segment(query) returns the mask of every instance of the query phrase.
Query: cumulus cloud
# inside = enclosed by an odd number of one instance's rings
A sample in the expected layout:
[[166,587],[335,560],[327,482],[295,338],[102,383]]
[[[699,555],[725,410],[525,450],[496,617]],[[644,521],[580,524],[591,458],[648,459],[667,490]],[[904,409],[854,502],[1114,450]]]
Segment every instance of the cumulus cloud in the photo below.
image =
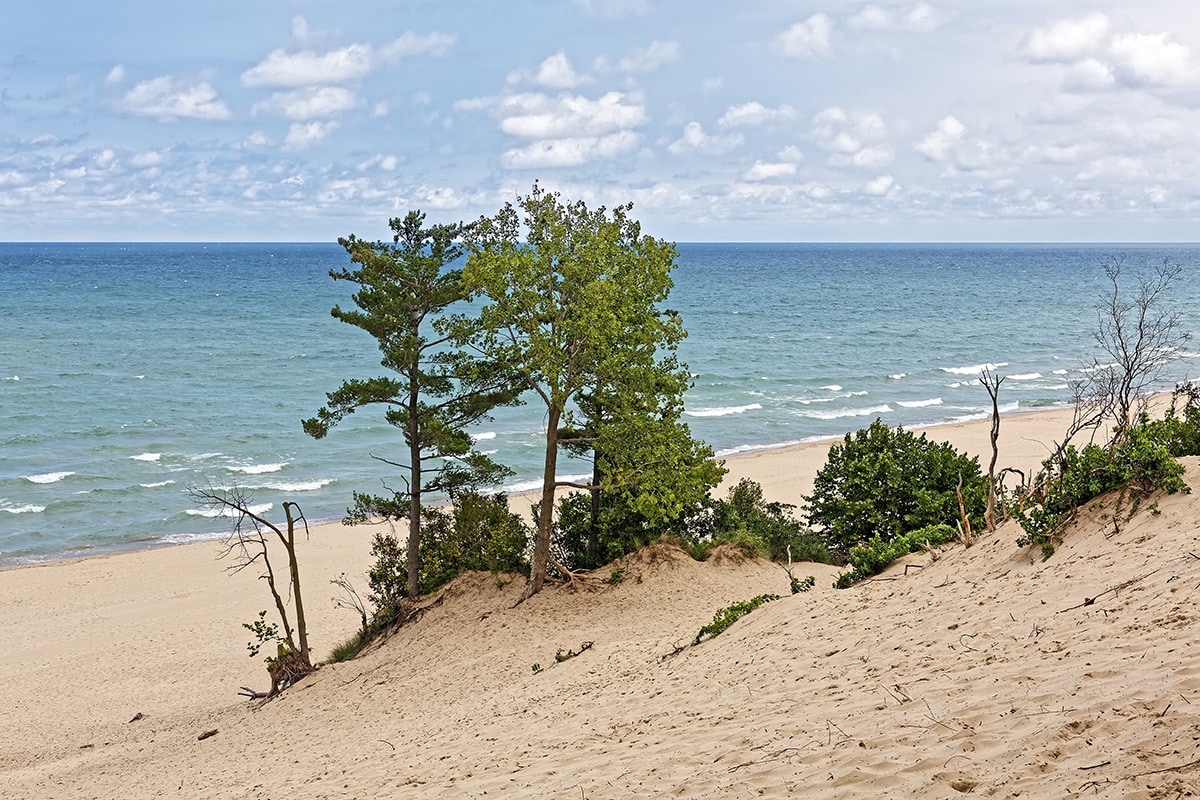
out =
[[773,122],[791,120],[798,115],[795,109],[785,104],[781,105],[777,108],[770,108],[756,101],[751,101],[746,103],[730,106],[718,120],[718,125],[722,127],[737,127],[741,126],[756,127]]
[[394,61],[413,56],[443,57],[448,54],[458,39],[455,35],[436,32],[421,35],[411,32],[407,32],[381,49],[380,54],[385,60]]
[[619,60],[618,67],[622,72],[631,73],[649,73],[656,72],[664,66],[679,60],[681,53],[681,47],[677,42],[653,40],[647,47],[636,49],[629,55]]
[[555,54],[548,57],[540,64],[536,73],[533,77],[534,82],[544,87],[559,89],[569,89],[575,87],[586,80],[576,72],[564,51],[560,50]]
[[712,136],[706,133],[699,122],[693,121],[685,125],[680,138],[668,145],[667,150],[673,155],[682,155],[692,152],[711,154],[718,154],[726,152],[735,148],[741,144],[743,140],[740,135],[719,136]]
[[892,175],[881,175],[870,181],[864,186],[863,191],[867,195],[879,197],[886,196],[896,185],[895,181]]
[[924,33],[933,31],[940,27],[942,20],[941,15],[935,7],[928,3],[922,2],[907,8],[887,7],[870,2],[849,18],[848,25],[855,30],[882,31],[902,31],[918,33]]
[[1167,33],[1113,32],[1109,18],[1103,14],[1094,14],[1081,19],[1065,19],[1032,30],[1022,43],[1023,55],[1032,62],[1065,65],[1064,88],[1070,91],[1100,91],[1120,85],[1138,87],[1177,87],[1193,82],[1198,74],[1191,50]]
[[562,95],[553,97],[540,93],[523,93],[502,98],[496,112],[501,118],[500,127],[505,133],[519,138],[534,139],[553,139],[597,136],[642,125],[647,119],[645,108],[640,102],[630,102],[623,93],[609,92],[595,101],[579,95]]
[[889,163],[893,158],[893,150],[887,142],[886,124],[879,115],[872,113],[853,113],[836,106],[824,109],[815,115],[811,128],[812,139],[823,149],[830,153],[830,162],[840,166],[852,166],[864,168],[876,168]]
[[1074,20],[1067,19],[1056,21],[1048,26],[1035,28],[1025,39],[1024,50],[1029,59],[1036,62],[1052,62],[1067,63],[1090,57],[1101,51],[1108,36],[1110,24],[1106,15],[1098,13],[1082,19]]
[[929,160],[941,162],[948,160],[955,145],[962,140],[966,132],[966,128],[954,115],[947,115],[938,122],[935,130],[922,139],[914,148],[916,152],[926,156]]
[[134,154],[129,160],[131,165],[138,168],[147,168],[159,166],[166,162],[166,151],[147,150]]
[[742,174],[741,179],[750,182],[756,182],[793,177],[797,172],[797,164],[790,162],[769,162],[756,161],[754,165]]
[[320,55],[312,50],[289,53],[281,49],[273,51],[262,62],[242,73],[241,80],[244,85],[250,87],[296,88],[300,87],[330,85],[359,80],[372,70],[373,48],[368,44],[352,44]]
[[313,121],[315,122],[298,122],[292,123],[286,136],[283,145],[284,149],[291,150],[302,150],[325,140],[337,129],[338,123],[333,121],[325,122]]
[[829,58],[832,54],[832,43],[833,21],[827,14],[817,12],[805,20],[794,24],[777,37],[776,44],[783,54],[789,57],[801,59]]
[[537,141],[527,146],[506,151],[501,159],[504,166],[511,169],[548,168],[577,166],[598,159],[611,159],[629,153],[637,147],[640,137],[635,132],[626,130],[601,136],[573,137]]
[[214,87],[206,82],[191,84],[176,81],[170,76],[163,76],[138,83],[123,98],[122,105],[125,110],[135,115],[153,117],[161,121],[172,121],[182,118],[209,120],[225,120],[231,117],[230,111],[220,99]]
[[361,100],[353,91],[340,87],[323,86],[298,89],[288,92],[275,93],[268,100],[255,105],[255,110],[279,113],[292,120],[306,120],[331,117],[361,105]]
[[105,81],[108,84],[113,85],[121,83],[125,80],[126,74],[125,66],[118,64],[113,66],[107,75]]

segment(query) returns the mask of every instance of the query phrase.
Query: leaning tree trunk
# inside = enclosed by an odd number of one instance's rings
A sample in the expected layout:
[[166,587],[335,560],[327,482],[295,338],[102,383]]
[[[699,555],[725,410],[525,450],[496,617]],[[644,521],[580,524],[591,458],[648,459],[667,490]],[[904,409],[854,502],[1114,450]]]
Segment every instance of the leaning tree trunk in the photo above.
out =
[[539,509],[539,517],[531,569],[530,581],[526,595],[531,596],[540,591],[544,584],[549,558],[549,548],[552,530],[556,483],[556,468],[558,445],[558,429],[561,413],[558,409],[549,409],[547,420],[546,449],[541,503]]

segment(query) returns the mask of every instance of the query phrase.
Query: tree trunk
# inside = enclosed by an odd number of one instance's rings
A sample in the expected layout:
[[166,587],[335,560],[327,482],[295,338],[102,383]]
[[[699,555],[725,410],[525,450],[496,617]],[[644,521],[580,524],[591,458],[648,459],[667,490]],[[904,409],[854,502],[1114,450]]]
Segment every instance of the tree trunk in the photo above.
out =
[[287,521],[287,547],[290,576],[296,609],[297,634],[300,658],[306,667],[311,668],[311,662],[308,644],[306,619],[303,605],[294,531],[295,525],[295,519],[292,511],[294,504],[286,501],[283,506]]
[[531,568],[530,582],[526,595],[531,596],[540,591],[544,583],[549,559],[549,548],[552,530],[556,484],[556,468],[558,445],[558,430],[561,414],[559,409],[549,408],[547,418],[546,450],[541,504],[539,511],[539,518]]
[[410,599],[416,599],[418,595],[420,568],[420,553],[421,511],[422,501],[421,448],[416,429],[418,397],[412,392],[409,402],[409,427],[412,429],[408,437],[410,453],[410,480],[409,527],[407,545],[407,592]]
[[593,469],[590,492],[590,510],[589,529],[586,553],[589,568],[599,567],[599,543],[600,483],[602,477],[601,473],[599,453],[593,447]]

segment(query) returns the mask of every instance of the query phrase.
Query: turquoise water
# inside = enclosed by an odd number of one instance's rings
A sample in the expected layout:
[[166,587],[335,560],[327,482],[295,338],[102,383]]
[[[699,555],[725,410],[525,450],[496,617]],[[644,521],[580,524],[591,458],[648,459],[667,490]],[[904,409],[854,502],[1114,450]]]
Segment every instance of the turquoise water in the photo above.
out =
[[[328,315],[334,303],[349,304],[349,291],[326,274],[345,262],[344,252],[334,244],[0,244],[0,564],[189,540],[219,533],[229,524],[192,505],[187,487],[235,484],[250,488],[259,509],[276,511],[284,500],[299,502],[311,522],[340,518],[354,490],[378,492],[394,477],[372,454],[386,457],[401,447],[400,435],[369,411],[360,412],[317,443],[299,429],[342,379],[380,374],[373,339]],[[1091,351],[1095,301],[1106,287],[1101,263],[1121,255],[1130,271],[1175,259],[1186,268],[1172,295],[1190,330],[1198,328],[1200,247],[1191,245],[905,245],[683,244],[670,306],[680,311],[690,335],[680,349],[696,379],[685,412],[693,431],[724,454],[844,434],[879,417],[909,426],[985,417],[989,400],[977,380],[980,366],[991,364],[1008,377],[1000,398],[1006,412],[1052,406],[1069,400],[1067,381]],[[503,411],[475,432],[481,447],[518,471],[509,489],[533,485],[539,468],[541,410],[532,404]],[[1185,351],[1171,378],[1196,375],[1200,355]],[[563,472],[585,473],[586,466],[568,462]]]

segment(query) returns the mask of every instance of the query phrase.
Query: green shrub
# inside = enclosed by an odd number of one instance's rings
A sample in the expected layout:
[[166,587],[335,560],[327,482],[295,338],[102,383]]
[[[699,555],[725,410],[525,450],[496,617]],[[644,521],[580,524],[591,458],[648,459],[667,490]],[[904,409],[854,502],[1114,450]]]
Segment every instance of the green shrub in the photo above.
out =
[[714,615],[713,622],[701,628],[693,641],[694,645],[699,644],[705,636],[714,637],[718,635],[740,618],[767,602],[779,599],[780,595],[770,594],[763,594],[746,601],[735,603],[728,607],[721,609]]
[[890,542],[906,534],[933,525],[954,525],[960,517],[956,488],[961,478],[963,500],[973,527],[981,527],[988,486],[987,477],[981,473],[977,459],[961,453],[947,443],[935,443],[897,427],[892,428],[877,418],[870,426],[844,438],[843,442],[832,446],[827,461],[815,477],[813,493],[805,497],[808,520],[816,528],[828,549],[844,560],[860,542]]
[[765,501],[760,483],[744,478],[729,490],[727,500],[707,500],[703,515],[697,515],[688,533],[694,555],[700,553],[706,556],[713,546],[728,543],[737,545],[749,553],[780,562],[791,560],[800,562],[833,563],[834,559],[818,535],[791,516],[792,505]]
[[[518,515],[509,512],[507,497],[502,494],[486,495],[474,492],[464,492],[457,495],[451,507],[424,509],[420,543],[422,559],[418,587],[422,595],[434,591],[465,571],[478,570],[497,572],[523,571],[527,568],[524,559],[528,538],[528,529]],[[407,563],[406,552],[400,541],[388,531],[374,535],[371,552],[375,559],[368,572],[369,598],[378,613],[394,607],[406,597]]]
[[815,576],[807,576],[802,580],[793,576],[790,581],[790,586],[792,594],[810,591],[815,585]]
[[1052,555],[1066,525],[1074,518],[1078,508],[1100,495],[1119,489],[1132,496],[1131,514],[1136,510],[1140,500],[1159,490],[1171,493],[1189,490],[1182,478],[1185,468],[1175,459],[1175,453],[1186,448],[1186,444],[1200,427],[1200,416],[1192,411],[1193,426],[1173,414],[1160,421],[1152,422],[1143,417],[1139,424],[1127,430],[1117,442],[1108,446],[1089,444],[1081,448],[1069,446],[1058,463],[1043,462],[1043,475],[1052,476],[1046,479],[1040,505],[1014,512],[1024,534],[1016,540],[1019,546],[1040,546],[1045,557]]
[[851,548],[848,560],[851,569],[839,575],[835,583],[836,588],[846,588],[860,581],[877,574],[895,561],[911,553],[940,546],[958,538],[957,530],[945,524],[935,524],[902,535],[889,541],[876,536],[866,543]]

